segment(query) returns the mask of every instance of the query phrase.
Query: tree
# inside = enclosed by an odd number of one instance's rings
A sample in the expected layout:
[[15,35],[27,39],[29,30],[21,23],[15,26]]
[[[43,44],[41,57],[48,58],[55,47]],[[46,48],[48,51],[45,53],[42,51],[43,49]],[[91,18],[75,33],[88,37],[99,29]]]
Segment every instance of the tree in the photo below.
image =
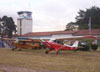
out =
[[12,17],[3,16],[0,22],[1,24],[0,25],[2,26],[1,30],[2,28],[1,33],[1,37],[7,36],[7,37],[11,38],[14,31],[16,34],[16,25],[15,25],[13,20]]
[[0,17],[0,36],[2,32],[2,30],[1,19]]
[[[94,29],[100,29],[100,8],[99,8],[95,6],[94,6],[90,8],[85,10],[79,10],[78,15],[75,17],[76,21],[75,23],[74,21],[74,24],[79,26],[79,29],[88,29],[89,18],[91,17],[91,28]],[[68,24],[69,24],[69,23],[68,22]]]
[[77,28],[79,27],[72,22],[68,23],[66,26],[66,30],[65,31],[71,30],[69,31],[71,31],[79,29]]
[[79,29],[88,29],[89,16],[90,18],[91,16],[91,28],[94,29],[99,29],[100,27],[100,8],[99,8],[95,6],[92,7],[88,9],[85,10],[87,11],[81,10],[79,10],[81,11],[77,13],[80,15],[76,16],[76,20],[75,24],[79,25]]

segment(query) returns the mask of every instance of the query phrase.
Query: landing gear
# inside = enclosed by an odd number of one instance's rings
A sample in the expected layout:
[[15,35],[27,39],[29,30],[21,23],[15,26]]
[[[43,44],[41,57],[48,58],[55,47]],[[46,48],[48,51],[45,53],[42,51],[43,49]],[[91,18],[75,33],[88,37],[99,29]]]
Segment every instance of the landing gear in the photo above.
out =
[[74,50],[74,52],[78,51],[78,48]]
[[12,52],[13,51],[16,49],[12,48]]
[[60,54],[60,51],[57,51],[56,53],[57,55]]
[[46,50],[45,53],[48,54],[48,50]]
[[12,51],[13,51],[18,48],[14,46],[12,47]]
[[18,52],[19,51],[21,51],[23,50],[19,48]]

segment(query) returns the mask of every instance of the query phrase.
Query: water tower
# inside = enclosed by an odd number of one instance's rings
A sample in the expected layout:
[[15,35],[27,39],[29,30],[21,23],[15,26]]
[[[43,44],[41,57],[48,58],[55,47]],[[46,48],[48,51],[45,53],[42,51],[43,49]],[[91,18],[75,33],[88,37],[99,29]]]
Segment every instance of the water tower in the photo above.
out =
[[32,32],[32,12],[28,11],[21,11],[17,12],[19,16],[17,20],[17,25],[18,31],[17,29],[18,35],[22,35],[27,33]]

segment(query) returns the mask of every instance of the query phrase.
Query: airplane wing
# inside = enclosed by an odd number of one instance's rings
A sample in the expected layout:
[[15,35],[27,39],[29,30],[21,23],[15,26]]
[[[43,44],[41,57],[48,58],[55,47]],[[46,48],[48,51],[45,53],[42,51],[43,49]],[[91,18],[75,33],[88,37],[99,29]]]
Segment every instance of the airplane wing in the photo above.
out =
[[18,40],[21,42],[32,42],[32,40]]
[[73,41],[77,40],[81,41],[82,40],[95,40],[99,39],[95,36],[89,35],[85,36],[75,36],[64,38],[55,38],[58,40],[63,40],[61,41],[66,40],[73,40]]
[[83,36],[83,38],[92,39],[96,40],[99,39],[95,36],[89,35],[87,36]]
[[52,39],[48,38],[37,38],[39,39],[33,38],[28,38],[28,40],[32,40],[36,42],[42,42],[40,41],[44,42],[42,41],[48,41]]
[[15,39],[5,38],[0,38],[3,40],[13,41],[17,41]]

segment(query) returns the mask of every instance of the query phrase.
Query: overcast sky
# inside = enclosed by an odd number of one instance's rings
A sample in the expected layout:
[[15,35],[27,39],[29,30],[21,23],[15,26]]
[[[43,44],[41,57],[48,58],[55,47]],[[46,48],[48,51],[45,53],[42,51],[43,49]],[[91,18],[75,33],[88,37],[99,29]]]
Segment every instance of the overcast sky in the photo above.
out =
[[18,15],[17,14],[18,11],[32,11],[33,15],[32,13],[33,21],[33,30],[34,32],[45,31],[55,31],[64,30],[67,23],[72,22],[70,21],[75,21],[75,18],[79,9],[85,10],[87,8],[91,8],[89,7],[95,6],[100,7],[100,0],[0,0],[0,15],[1,17],[5,15],[13,17],[16,24],[18,23],[16,22],[17,20]]

